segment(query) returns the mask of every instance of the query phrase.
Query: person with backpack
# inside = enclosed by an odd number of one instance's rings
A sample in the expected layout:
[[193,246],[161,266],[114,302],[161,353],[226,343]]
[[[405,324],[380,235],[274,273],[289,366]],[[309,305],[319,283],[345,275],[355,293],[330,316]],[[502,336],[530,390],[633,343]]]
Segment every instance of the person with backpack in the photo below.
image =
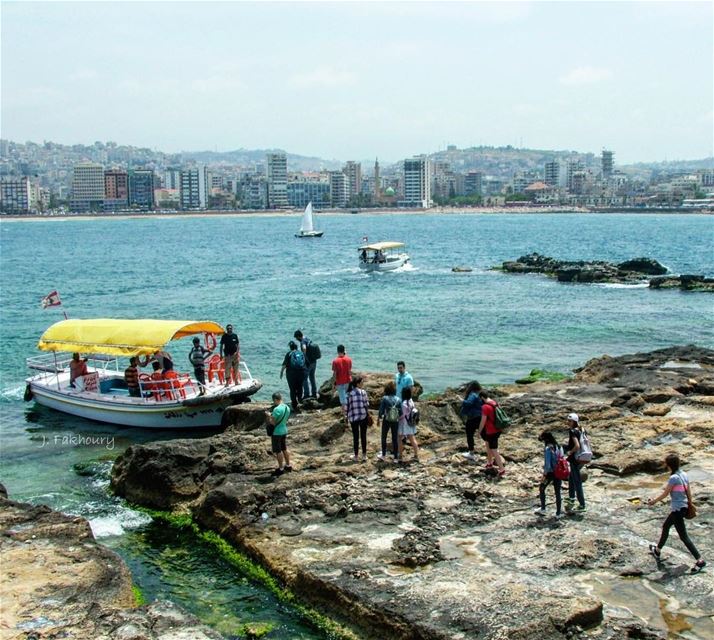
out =
[[398,433],[400,437],[398,444],[398,462],[403,463],[404,441],[405,437],[411,445],[414,453],[414,460],[419,462],[419,449],[416,437],[416,427],[419,415],[412,399],[412,387],[408,386],[401,389],[401,408],[398,426]]
[[377,457],[379,460],[385,460],[387,453],[387,434],[391,432],[392,442],[392,454],[395,461],[399,460],[399,444],[398,431],[401,402],[396,393],[396,386],[394,382],[390,381],[385,385],[384,394],[381,400],[378,415],[378,420],[381,421],[381,450]]
[[[566,498],[566,511],[585,512],[586,508],[578,456],[581,450],[581,442],[582,433],[579,426],[579,416],[575,413],[570,413],[567,417],[569,439],[566,448],[566,454],[570,467],[570,474],[568,480],[568,498]],[[577,495],[578,506],[574,510],[573,507]]]
[[662,527],[660,539],[657,545],[649,544],[649,550],[658,562],[661,557],[661,551],[667,541],[671,527],[674,526],[681,540],[696,561],[690,573],[699,573],[706,565],[697,549],[688,536],[684,520],[688,517],[693,517],[695,513],[690,486],[687,474],[680,467],[680,460],[678,454],[670,454],[664,459],[671,472],[670,477],[662,493],[654,499],[650,498],[647,503],[650,507],[670,496],[671,510]]
[[468,384],[464,394],[464,399],[461,406],[460,413],[465,422],[467,445],[468,450],[462,456],[473,461],[475,460],[474,449],[475,448],[474,435],[480,426],[483,403],[479,395],[482,388],[478,381],[473,381]]
[[319,345],[303,334],[301,330],[294,331],[294,337],[298,342],[301,350],[305,357],[306,363],[303,386],[303,398],[317,398],[316,370],[317,360],[321,358],[321,353]]
[[495,416],[497,404],[490,396],[486,390],[480,390],[479,395],[482,402],[481,413],[482,413],[479,428],[479,434],[486,444],[487,458],[487,463],[485,468],[489,470],[496,466],[498,470],[498,476],[503,477],[506,472],[504,463],[498,449],[498,443],[501,432],[496,426],[496,416]]
[[287,446],[287,436],[288,434],[287,423],[290,416],[290,408],[285,405],[282,401],[282,395],[279,391],[272,394],[273,404],[270,411],[265,412],[266,421],[268,426],[268,432],[271,438],[271,450],[276,457],[278,464],[278,468],[271,474],[276,477],[293,470],[290,461],[290,455]]
[[305,364],[305,356],[292,339],[289,343],[289,350],[286,354],[283,361],[280,373],[280,379],[285,372],[290,392],[291,406],[293,411],[298,411],[298,403],[302,401],[303,397],[303,387]]
[[348,388],[347,399],[347,417],[352,429],[353,441],[354,461],[358,462],[359,446],[361,440],[363,462],[367,461],[367,439],[368,417],[368,397],[366,392],[362,387],[364,379],[360,376],[355,376],[351,381]]
[[558,445],[556,440],[552,433],[544,430],[539,436],[539,441],[543,442],[545,446],[544,453],[544,461],[543,472],[539,487],[540,508],[535,511],[536,515],[543,517],[547,514],[546,505],[545,493],[547,486],[551,483],[553,484],[556,501],[556,513],[555,517],[559,519],[563,517],[562,508],[561,490],[562,480],[555,473],[561,459],[565,460],[562,448]]

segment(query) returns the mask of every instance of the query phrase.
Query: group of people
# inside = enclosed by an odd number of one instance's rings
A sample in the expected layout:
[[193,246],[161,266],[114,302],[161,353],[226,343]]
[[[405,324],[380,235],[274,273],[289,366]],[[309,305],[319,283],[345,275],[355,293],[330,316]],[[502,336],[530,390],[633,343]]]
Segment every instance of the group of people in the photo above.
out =
[[[576,413],[567,415],[568,441],[561,447],[552,431],[543,431],[538,437],[544,448],[544,464],[539,486],[540,507],[534,512],[540,517],[546,516],[546,489],[552,483],[556,506],[555,519],[564,517],[561,492],[563,480],[568,480],[568,496],[565,500],[568,513],[583,513],[587,511],[581,471],[591,453],[589,440]],[[411,397],[415,379],[407,372],[405,362],[399,360],[394,380],[386,383],[378,412],[378,422],[381,427],[381,445],[376,459],[387,461],[389,435],[391,439],[392,460],[397,463],[403,463],[405,443],[412,446],[415,461],[419,459],[419,448],[416,438],[416,421],[411,418],[419,413]],[[499,405],[476,380],[466,386],[460,411],[465,426],[467,449],[462,455],[470,460],[475,460],[475,435],[477,430],[485,445],[486,459],[485,470],[501,478],[506,474],[505,463],[499,449],[499,438],[502,432],[496,425],[496,409]],[[332,362],[332,388],[336,389],[344,415],[352,430],[354,462],[363,461],[367,461],[367,431],[372,422],[363,375],[352,376],[352,360],[346,353],[344,345],[337,345],[337,355]],[[672,510],[664,523],[658,543],[649,545],[650,553],[659,561],[672,525],[695,560],[691,573],[699,572],[707,565],[686,532],[685,518],[692,506],[692,496],[687,475],[681,470],[679,456],[672,454],[665,459],[671,474],[663,493],[647,502],[650,506],[670,497]],[[272,474],[279,475],[292,470],[287,444],[287,421],[291,410],[282,403],[281,393],[273,395],[273,409],[265,414],[269,423],[276,426],[272,438],[272,448],[279,466]],[[291,350],[286,356],[297,349],[297,343],[291,342]],[[295,338],[302,343],[303,335],[296,331]],[[284,361],[283,369],[289,369],[289,363]]]

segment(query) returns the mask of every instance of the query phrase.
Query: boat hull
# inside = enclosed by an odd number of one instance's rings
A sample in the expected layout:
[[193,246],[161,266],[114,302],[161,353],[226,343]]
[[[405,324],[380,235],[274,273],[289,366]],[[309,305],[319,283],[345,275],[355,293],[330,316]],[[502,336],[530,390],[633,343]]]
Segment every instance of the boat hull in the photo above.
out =
[[368,263],[361,262],[359,266],[361,270],[368,272],[377,272],[392,271],[404,266],[409,262],[409,256],[401,256],[394,260],[389,260],[386,262],[380,263],[366,262]]
[[300,238],[313,238],[322,237],[322,236],[324,232],[322,231],[313,231],[309,232],[299,232],[295,234],[295,237]]
[[100,422],[126,427],[133,427],[151,429],[186,429],[217,428],[222,426],[223,413],[226,407],[246,401],[248,397],[259,390],[262,384],[254,379],[251,386],[238,392],[227,392],[221,396],[205,397],[172,402],[144,402],[140,399],[134,402],[127,398],[106,397],[81,392],[73,394],[55,390],[29,380],[28,382],[33,399],[40,405],[71,415]]

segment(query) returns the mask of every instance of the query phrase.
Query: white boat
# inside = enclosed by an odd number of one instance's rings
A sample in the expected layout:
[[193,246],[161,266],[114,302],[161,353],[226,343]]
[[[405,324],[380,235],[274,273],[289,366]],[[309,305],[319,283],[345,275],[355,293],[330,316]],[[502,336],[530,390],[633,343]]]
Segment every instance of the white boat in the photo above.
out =
[[309,202],[304,211],[299,232],[295,234],[295,237],[304,238],[308,238],[321,237],[324,232],[315,229],[313,221],[313,211],[312,202]]
[[[171,373],[161,378],[140,374],[138,397],[130,396],[123,369],[119,367],[118,357],[150,356],[161,350],[172,340],[203,334],[215,344],[215,336],[223,333],[222,327],[214,322],[195,321],[104,319],[70,319],[56,323],[46,330],[38,344],[38,349],[51,353],[26,359],[28,368],[36,373],[27,380],[25,399],[71,415],[121,426],[160,429],[220,427],[225,407],[242,402],[261,388],[262,383],[251,375],[247,365],[241,360],[239,366],[239,380],[225,385],[217,353],[209,357],[205,393],[200,395],[198,382],[188,373]],[[87,372],[70,385],[70,364],[72,351],[87,357]]]
[[387,241],[362,245],[358,247],[359,255],[359,265],[360,269],[370,272],[377,271],[389,271],[397,269],[407,264],[410,259],[407,253],[403,251],[405,244],[398,242]]

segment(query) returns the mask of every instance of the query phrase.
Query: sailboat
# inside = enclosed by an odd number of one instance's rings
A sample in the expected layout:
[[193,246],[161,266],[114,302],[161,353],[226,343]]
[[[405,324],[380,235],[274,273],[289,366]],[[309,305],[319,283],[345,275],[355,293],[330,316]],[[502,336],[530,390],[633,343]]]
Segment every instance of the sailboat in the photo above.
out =
[[295,234],[295,237],[302,238],[306,238],[321,237],[324,232],[315,229],[313,223],[313,211],[312,202],[309,202],[304,211],[299,232]]

